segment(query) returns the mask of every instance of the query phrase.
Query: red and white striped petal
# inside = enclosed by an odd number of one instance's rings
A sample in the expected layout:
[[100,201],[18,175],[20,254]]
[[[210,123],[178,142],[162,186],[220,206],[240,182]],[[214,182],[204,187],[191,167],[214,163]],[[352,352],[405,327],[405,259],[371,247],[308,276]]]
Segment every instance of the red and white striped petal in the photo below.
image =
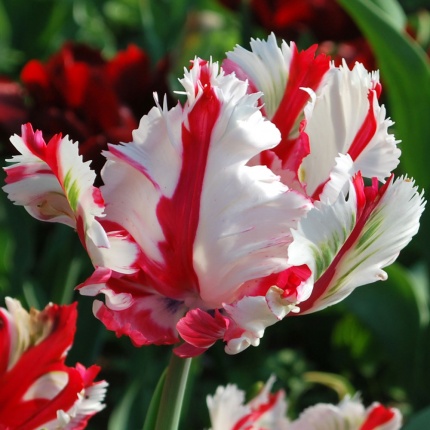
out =
[[300,181],[305,184],[308,195],[318,198],[321,188],[326,183],[335,164],[335,158],[340,154],[349,154],[354,162],[354,173],[360,171],[364,177],[376,177],[383,182],[398,164],[400,153],[394,136],[388,133],[388,128],[394,123],[386,117],[385,106],[379,106],[378,99],[380,88],[378,72],[368,73],[362,64],[357,63],[351,71],[345,64],[339,67],[332,65],[330,70],[324,77],[324,84],[316,94],[308,88],[313,100],[305,107],[306,124],[305,131],[309,138],[310,154],[304,159],[299,172]]
[[301,222],[297,231],[293,231],[294,240],[289,249],[290,263],[295,265],[306,264],[312,271],[315,283],[310,298],[299,305],[301,314],[317,311],[340,301],[350,294],[356,287],[380,280],[385,280],[387,276],[382,269],[394,261],[418,230],[420,217],[425,205],[423,195],[418,192],[412,180],[402,177],[393,182],[389,180],[380,189],[375,178],[371,186],[364,187],[362,176],[358,174],[350,185],[349,195],[347,199],[341,194],[335,204],[326,204],[321,202],[313,208]]
[[[304,51],[299,52],[294,42],[289,45],[283,40],[280,47],[273,32],[267,40],[251,39],[251,52],[238,45],[231,51],[226,53],[227,59],[223,63],[224,70],[228,73],[234,72],[240,79],[249,80],[252,89],[263,92],[264,113],[271,120],[282,111],[285,122],[289,123],[290,132],[296,122],[296,133],[298,129],[298,118],[301,110],[309,98],[307,94],[299,88],[303,87],[317,89],[321,83],[322,78],[329,67],[329,58],[323,55],[315,57],[316,46]],[[287,112],[293,108],[294,112]],[[289,110],[285,105],[289,104]],[[289,119],[289,115],[295,115]]]
[[78,145],[69,140],[67,136],[62,139],[60,135],[56,135],[46,144],[40,131],[34,132],[30,123],[22,126],[22,136],[14,135],[10,140],[20,154],[12,157],[9,161],[15,163],[5,169],[7,175],[6,184],[3,188],[15,204],[24,206],[31,215],[40,220],[52,222],[59,222],[77,229],[84,243],[88,240],[100,247],[108,247],[109,243],[104,230],[95,218],[103,216],[104,202],[98,189],[93,186],[96,175],[89,167],[89,162],[84,163],[78,152]]
[[287,405],[285,399],[285,393],[281,390],[272,395],[270,391],[276,379],[272,375],[258,395],[245,404],[245,393],[232,383],[224,387],[220,385],[213,396],[207,396],[207,404],[209,411],[211,426],[211,430],[257,430],[261,429],[274,430],[280,430],[289,429],[289,422],[286,416]]
[[102,403],[105,397],[108,384],[106,381],[93,382],[100,370],[98,366],[93,365],[87,369],[80,364],[76,364],[76,369],[81,375],[84,382],[84,387],[80,393],[78,393],[75,403],[67,410],[58,410],[56,419],[44,424],[43,428],[47,430],[80,430],[85,428],[88,422],[91,417],[105,408],[105,405]]
[[228,354],[236,354],[242,351],[251,345],[258,346],[266,328],[278,322],[291,312],[297,312],[296,301],[292,301],[288,298],[283,297],[284,290],[276,286],[271,286],[267,292],[266,296],[248,296],[241,299],[231,305],[224,305],[224,308],[231,319],[234,323],[234,332],[224,335],[228,338],[225,350]]
[[162,295],[174,300],[182,300],[189,307],[220,308],[224,302],[231,303],[236,297],[243,282],[286,269],[286,246],[291,241],[290,230],[309,208],[309,202],[299,194],[288,190],[270,170],[262,166],[245,166],[249,159],[262,151],[274,147],[281,137],[275,126],[263,118],[257,106],[258,94],[247,95],[247,84],[231,75],[226,76],[218,72],[218,65],[196,60],[182,81],[188,99],[183,108],[179,105],[170,110],[160,106],[153,108],[133,134],[133,142],[118,146],[110,146],[102,176],[105,184],[102,190],[106,203],[107,218],[123,227],[136,240],[142,251],[141,266],[148,276],[151,286]]
[[218,340],[222,340],[226,343],[225,350],[228,354],[237,354],[251,345],[258,346],[266,328],[281,320],[290,312],[299,311],[295,304],[309,297],[311,285],[309,285],[310,271],[305,265],[301,267],[291,267],[280,273],[271,275],[265,278],[248,282],[243,287],[243,297],[231,304],[224,304],[222,311],[217,309],[213,312],[206,312],[200,309],[190,310],[178,323],[176,327],[182,339],[186,342],[175,349],[175,353],[182,357],[189,357],[199,355],[211,346]]
[[303,411],[298,419],[292,422],[288,428],[291,430],[399,430],[401,426],[401,413],[395,408],[387,408],[377,403],[372,404],[369,408],[365,409],[359,398],[356,396],[352,398],[346,397],[338,405],[326,404],[321,403],[310,407]]
[[[7,428],[19,430],[27,430],[43,428],[51,429],[62,428],[75,430],[84,428],[89,418],[104,407],[101,402],[103,400],[107,384],[103,382],[93,382],[99,370],[96,365],[86,369],[80,365],[72,368],[65,365],[66,354],[72,344],[76,326],[76,304],[65,306],[49,305],[41,312],[31,309],[30,313],[26,312],[16,300],[6,299],[7,309],[0,308],[0,402],[0,423]],[[67,426],[64,419],[65,417],[70,423],[73,417],[74,426]]]
[[[264,105],[261,110],[280,130],[282,138],[280,144],[275,147],[274,151],[281,160],[283,169],[291,171],[296,175],[303,158],[309,153],[308,137],[302,133],[305,107],[310,98],[309,92],[304,89],[316,91],[321,87],[325,75],[329,69],[329,57],[322,55],[315,56],[317,45],[299,52],[293,41],[289,46],[284,40],[279,48],[276,38],[272,32],[266,41],[252,39],[250,44],[252,51],[248,51],[238,45],[232,52],[227,52],[227,59],[223,64],[223,68],[229,73],[234,72],[240,79],[249,80],[251,91],[262,91]],[[265,165],[264,152],[258,162]]]

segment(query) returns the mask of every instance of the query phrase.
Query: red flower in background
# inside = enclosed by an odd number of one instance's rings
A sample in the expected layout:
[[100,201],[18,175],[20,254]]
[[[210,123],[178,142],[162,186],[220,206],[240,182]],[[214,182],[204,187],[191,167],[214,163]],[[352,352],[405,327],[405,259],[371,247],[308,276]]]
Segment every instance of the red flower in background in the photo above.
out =
[[[370,46],[362,36],[359,30],[351,19],[335,0],[251,0],[250,5],[254,20],[269,32],[275,32],[278,37],[290,40],[297,40],[302,33],[311,33],[317,43],[328,42],[321,45],[319,51],[332,56],[337,66],[341,63],[339,59],[344,58],[351,67],[357,61],[362,62],[366,68],[371,70],[375,68],[374,58]],[[221,3],[230,8],[237,10],[241,4],[240,0],[220,0]]]
[[9,137],[13,134],[20,130],[22,124],[28,121],[28,114],[25,107],[23,94],[23,90],[19,84],[5,77],[0,77],[0,134],[1,152],[3,156],[4,151],[3,144],[9,143]]
[[153,91],[159,92],[163,94],[167,92],[167,62],[160,63],[154,71],[151,66],[150,60],[146,53],[133,44],[109,61],[104,60],[99,51],[83,44],[68,42],[44,64],[38,60],[30,60],[21,71],[21,78],[24,90],[30,99],[30,107],[24,107],[22,90],[16,84],[8,83],[13,94],[6,94],[7,88],[4,83],[0,83],[0,112],[3,113],[0,125],[0,137],[18,132],[22,123],[30,120],[36,127],[44,129],[49,138],[61,131],[72,139],[80,141],[80,152],[86,160],[92,160],[92,167],[99,172],[104,162],[104,157],[100,155],[101,150],[107,148],[107,143],[116,143],[129,140],[132,130],[137,128],[139,120],[153,105]]

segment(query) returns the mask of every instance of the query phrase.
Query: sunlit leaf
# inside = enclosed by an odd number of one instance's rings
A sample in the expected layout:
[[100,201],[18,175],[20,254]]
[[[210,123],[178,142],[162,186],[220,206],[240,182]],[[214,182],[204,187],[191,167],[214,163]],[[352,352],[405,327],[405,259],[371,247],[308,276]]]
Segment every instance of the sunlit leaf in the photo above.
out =
[[[425,53],[416,42],[411,39],[406,33],[399,30],[398,25],[393,23],[393,18],[380,7],[370,0],[337,0],[353,18],[370,42],[376,55],[378,64],[381,70],[381,77],[388,90],[388,97],[393,118],[395,122],[396,137],[402,140],[401,148],[403,153],[401,161],[405,170],[416,179],[420,186],[427,187],[430,183],[430,177],[427,166],[429,162],[428,137],[430,133],[429,109],[430,91],[430,67]],[[390,1],[395,5],[395,0]]]

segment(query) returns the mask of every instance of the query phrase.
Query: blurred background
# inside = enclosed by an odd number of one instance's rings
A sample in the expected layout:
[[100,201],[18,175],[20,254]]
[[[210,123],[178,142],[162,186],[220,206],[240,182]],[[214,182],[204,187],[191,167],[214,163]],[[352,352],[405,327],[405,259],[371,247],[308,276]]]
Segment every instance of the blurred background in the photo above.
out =
[[[170,107],[176,103],[177,80],[195,56],[223,61],[224,54],[238,44],[248,47],[250,38],[265,38],[272,30],[278,37],[295,41],[301,49],[318,42],[320,51],[331,55],[336,63],[344,57],[349,65],[362,61],[369,70],[380,68],[383,89],[382,100],[395,123],[391,130],[401,141],[402,157],[397,174],[407,173],[425,190],[430,184],[430,62],[430,16],[428,0],[294,0],[0,0],[0,150],[3,161],[12,154],[9,139],[27,120],[43,131],[46,138],[61,132],[80,142],[80,152],[98,172],[104,163],[99,153],[107,144],[130,140],[131,132],[153,104],[153,91],[166,96]],[[342,303],[312,315],[288,318],[268,329],[259,347],[249,349],[236,356],[226,356],[220,343],[194,362],[181,428],[201,429],[210,427],[205,400],[221,384],[234,383],[251,393],[257,381],[265,381],[272,373],[277,376],[276,388],[286,389],[292,418],[305,407],[320,401],[337,402],[346,393],[360,392],[366,405],[375,400],[400,408],[407,421],[406,430],[423,430],[430,427],[430,338],[429,321],[430,213],[427,209],[418,235],[389,270],[389,280],[360,288]],[[106,409],[90,421],[89,429],[141,429],[155,385],[170,356],[170,347],[133,347],[128,338],[117,338],[92,316],[92,298],[79,296],[73,289],[91,273],[91,265],[74,232],[66,226],[43,224],[30,217],[23,208],[13,206],[2,193],[0,197],[0,306],[4,306],[4,296],[18,297],[25,306],[44,307],[48,302],[67,303],[78,300],[79,318],[75,344],[68,357],[68,363],[98,364],[102,366],[102,377],[109,382]]]

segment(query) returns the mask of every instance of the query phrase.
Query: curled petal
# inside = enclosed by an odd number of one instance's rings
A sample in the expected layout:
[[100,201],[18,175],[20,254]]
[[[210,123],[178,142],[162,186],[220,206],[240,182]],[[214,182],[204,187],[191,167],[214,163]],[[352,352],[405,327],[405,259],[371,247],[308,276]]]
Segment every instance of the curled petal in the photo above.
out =
[[289,249],[290,261],[294,265],[305,264],[312,269],[315,284],[309,299],[300,304],[300,313],[313,312],[338,302],[347,296],[358,286],[386,279],[387,275],[382,269],[393,262],[401,251],[418,231],[420,216],[425,206],[423,195],[418,192],[412,180],[402,177],[393,182],[390,180],[380,189],[375,178],[372,186],[365,187],[362,179],[359,174],[350,185],[348,200],[341,194],[339,198],[333,205],[321,203],[311,210],[301,222],[298,230],[293,232],[294,240]]
[[9,161],[15,163],[5,169],[7,176],[6,181],[7,185],[2,188],[8,193],[10,199],[16,204],[24,206],[31,215],[40,220],[52,222],[59,222],[77,229],[84,242],[88,239],[96,246],[108,247],[109,243],[104,230],[96,218],[103,216],[104,202],[99,190],[93,186],[96,175],[89,167],[89,162],[84,163],[78,152],[78,145],[73,143],[67,138],[56,135],[46,144],[40,131],[34,132],[30,124],[22,126],[22,136],[14,135],[10,140],[20,154],[12,157]]
[[266,328],[274,324],[295,308],[295,304],[286,299],[282,300],[282,295],[283,291],[277,287],[271,287],[266,296],[245,297],[231,305],[224,305],[225,309],[231,318],[242,330],[240,337],[232,337],[228,342],[226,346],[226,352],[230,354],[235,354],[245,349],[249,346],[258,346]]
[[186,314],[177,324],[177,329],[182,339],[187,343],[175,348],[175,353],[182,357],[188,357],[198,355],[206,350],[218,340],[224,338],[227,329],[230,323],[229,319],[223,316],[217,309],[213,316],[206,312],[199,309],[193,309]]

